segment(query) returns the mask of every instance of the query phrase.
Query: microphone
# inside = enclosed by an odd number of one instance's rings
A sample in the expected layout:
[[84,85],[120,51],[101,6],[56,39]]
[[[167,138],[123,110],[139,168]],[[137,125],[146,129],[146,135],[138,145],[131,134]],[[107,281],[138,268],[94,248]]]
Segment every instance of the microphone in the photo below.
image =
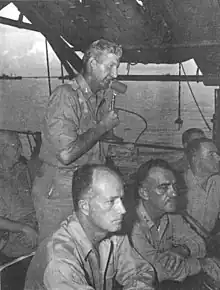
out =
[[115,106],[115,102],[116,92],[121,94],[125,93],[127,89],[127,85],[126,85],[123,83],[116,80],[114,80],[111,85],[110,87],[113,91],[113,94],[110,107],[112,111],[113,109],[114,111]]
[[127,85],[123,83],[116,80],[114,80],[111,85],[110,88],[118,93],[122,93],[121,94],[125,93],[127,89]]

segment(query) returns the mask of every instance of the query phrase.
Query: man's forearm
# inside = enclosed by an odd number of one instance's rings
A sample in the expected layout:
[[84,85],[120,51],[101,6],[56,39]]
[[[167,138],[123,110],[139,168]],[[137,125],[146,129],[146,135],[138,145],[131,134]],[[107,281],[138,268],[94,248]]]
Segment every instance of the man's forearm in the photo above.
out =
[[18,222],[12,221],[8,219],[1,217],[0,218],[0,230],[6,230],[12,232],[19,232],[23,231],[24,225]]
[[99,141],[100,137],[108,131],[102,123],[100,122],[95,128],[91,128],[86,131],[86,132],[78,136],[77,140],[76,140],[70,148],[63,150],[59,153],[58,158],[64,165],[68,165],[73,162],[79,158],[85,153],[88,151]]

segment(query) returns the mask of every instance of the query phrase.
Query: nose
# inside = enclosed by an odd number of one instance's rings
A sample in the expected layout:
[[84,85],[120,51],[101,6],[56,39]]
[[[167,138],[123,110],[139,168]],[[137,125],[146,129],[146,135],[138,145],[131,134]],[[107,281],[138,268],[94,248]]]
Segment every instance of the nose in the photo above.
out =
[[171,184],[169,188],[168,195],[171,197],[176,197],[177,196],[176,187],[175,189],[174,185]]
[[126,211],[124,206],[121,200],[120,199],[117,205],[117,209],[116,207],[118,214],[119,212],[122,216],[123,213],[124,215]]

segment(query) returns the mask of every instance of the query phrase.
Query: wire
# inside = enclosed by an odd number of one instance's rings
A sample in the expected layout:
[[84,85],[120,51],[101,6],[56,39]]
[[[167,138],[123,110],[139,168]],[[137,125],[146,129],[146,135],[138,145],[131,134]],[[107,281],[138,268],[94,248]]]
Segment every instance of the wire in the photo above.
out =
[[[204,120],[205,124],[210,131],[212,131],[212,130],[207,121],[205,118],[204,114],[202,112],[198,103],[194,94],[191,86],[188,80],[187,79],[187,83],[190,91],[197,107],[201,115],[203,120]],[[187,75],[184,68],[183,64],[181,62],[181,66],[185,76],[187,77]]]
[[143,133],[147,130],[148,126],[147,120],[141,115],[133,111],[128,110],[123,108],[119,108],[117,107],[114,109],[121,111],[123,111],[127,113],[133,114],[137,116],[143,120],[145,124],[145,128],[140,132],[138,136],[135,140],[134,143],[134,147],[135,145],[140,138]]

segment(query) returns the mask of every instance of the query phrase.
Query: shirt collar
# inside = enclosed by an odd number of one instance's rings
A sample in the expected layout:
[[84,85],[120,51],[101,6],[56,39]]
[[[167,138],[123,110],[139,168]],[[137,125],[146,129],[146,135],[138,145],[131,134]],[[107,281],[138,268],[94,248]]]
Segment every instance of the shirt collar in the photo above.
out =
[[[86,261],[89,255],[93,250],[93,246],[89,239],[88,238],[77,217],[75,213],[74,213],[70,216],[69,216],[67,220],[63,222],[63,224],[67,229],[71,236],[73,236],[79,245],[82,251],[82,254],[85,261]],[[109,248],[111,243],[108,237],[99,243],[104,245],[105,249]]]
[[88,100],[93,94],[92,90],[91,89],[84,78],[81,74],[78,74],[75,78],[76,81],[80,87],[81,91],[82,89],[83,94],[86,98]]
[[145,208],[143,204],[142,200],[140,200],[137,211],[138,216],[140,220],[140,221],[145,223],[149,229],[153,227],[154,225],[155,227],[155,224],[150,217]]
[[70,235],[74,237],[74,240],[76,240],[80,247],[81,248],[84,260],[86,260],[88,256],[93,249],[92,243],[90,241],[87,236],[78,219],[75,213],[69,217],[68,218],[67,220],[63,222],[63,224],[67,229],[70,234]]
[[205,190],[206,185],[207,183],[208,178],[209,180],[209,176],[201,177],[194,175],[194,174],[190,168],[189,167],[187,174],[187,179],[194,184],[198,185],[199,186]]

